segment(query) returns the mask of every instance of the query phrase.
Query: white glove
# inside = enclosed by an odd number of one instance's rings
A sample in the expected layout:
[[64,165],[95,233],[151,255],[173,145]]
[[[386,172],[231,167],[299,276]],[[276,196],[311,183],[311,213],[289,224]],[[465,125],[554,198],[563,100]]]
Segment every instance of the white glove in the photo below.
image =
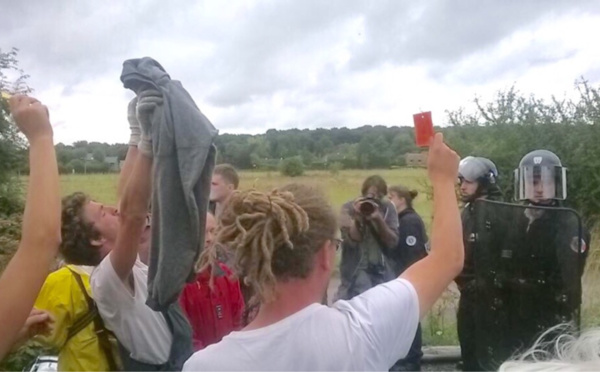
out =
[[140,141],[141,137],[141,132],[140,125],[137,119],[136,112],[136,108],[138,99],[135,96],[130,102],[128,106],[127,118],[129,123],[130,135],[129,146],[135,146],[137,147]]
[[138,148],[141,153],[152,158],[152,130],[153,122],[158,121],[156,115],[160,115],[162,111],[156,111],[156,109],[162,106],[163,102],[162,94],[156,90],[144,90],[138,95],[137,108],[137,119],[140,125],[141,131],[140,141],[138,145]]

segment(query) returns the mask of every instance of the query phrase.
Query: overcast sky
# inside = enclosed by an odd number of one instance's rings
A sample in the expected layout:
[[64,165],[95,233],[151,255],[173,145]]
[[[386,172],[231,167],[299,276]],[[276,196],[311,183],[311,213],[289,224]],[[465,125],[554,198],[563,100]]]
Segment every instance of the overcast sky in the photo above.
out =
[[42,0],[16,1],[0,0],[0,49],[19,48],[20,65],[31,77],[29,82],[37,97],[49,106],[57,142],[71,143],[77,140],[109,142],[126,142],[128,138],[126,107],[133,94],[123,88],[119,78],[123,60],[149,55],[159,61],[173,78],[182,81],[204,113],[222,133],[262,133],[271,128],[357,127],[365,124],[412,125],[412,113],[432,110],[435,124],[444,124],[445,111],[469,105],[474,97],[491,98],[494,92],[515,85],[520,91],[542,97],[571,95],[576,78],[583,76],[595,84],[600,83],[600,1],[544,0],[400,1],[371,0],[367,1],[338,0],[208,1],[169,0],[145,1],[46,1]]

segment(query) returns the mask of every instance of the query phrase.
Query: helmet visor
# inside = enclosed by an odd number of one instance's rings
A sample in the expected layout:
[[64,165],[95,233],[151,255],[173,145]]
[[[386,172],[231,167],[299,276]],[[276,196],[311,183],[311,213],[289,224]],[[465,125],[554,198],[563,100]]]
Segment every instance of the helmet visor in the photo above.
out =
[[515,196],[517,200],[529,200],[535,202],[547,200],[562,200],[566,199],[566,168],[558,166],[557,167],[539,166],[528,166],[520,168],[515,171],[515,180],[518,180]]

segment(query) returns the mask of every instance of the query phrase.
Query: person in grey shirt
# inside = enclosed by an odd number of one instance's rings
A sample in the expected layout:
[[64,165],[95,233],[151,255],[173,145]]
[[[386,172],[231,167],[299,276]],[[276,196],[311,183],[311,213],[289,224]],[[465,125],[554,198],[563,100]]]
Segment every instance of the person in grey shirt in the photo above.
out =
[[342,232],[342,258],[340,264],[341,283],[335,299],[350,299],[377,285],[393,278],[393,274],[384,254],[396,247],[398,239],[398,217],[394,205],[386,199],[387,191],[387,185],[384,179],[377,175],[367,177],[363,184],[360,197],[344,204],[341,211],[340,225]]

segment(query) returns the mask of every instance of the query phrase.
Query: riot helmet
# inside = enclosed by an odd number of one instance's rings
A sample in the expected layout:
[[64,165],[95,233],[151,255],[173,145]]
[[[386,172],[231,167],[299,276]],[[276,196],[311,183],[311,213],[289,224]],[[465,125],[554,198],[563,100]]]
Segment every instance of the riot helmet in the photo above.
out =
[[520,162],[519,167],[514,171],[515,179],[515,199],[521,201],[530,201],[534,203],[538,203],[542,201],[559,200],[565,200],[567,196],[567,179],[566,174],[567,168],[563,167],[560,158],[552,152],[547,150],[535,150],[524,156]]
[[478,186],[476,192],[472,195],[463,195],[463,201],[469,202],[489,193],[491,188],[496,187],[497,189],[496,181],[497,183],[498,172],[494,163],[488,158],[468,156],[460,161],[459,165],[458,174],[459,181],[461,185],[465,181],[472,182],[477,182]]

